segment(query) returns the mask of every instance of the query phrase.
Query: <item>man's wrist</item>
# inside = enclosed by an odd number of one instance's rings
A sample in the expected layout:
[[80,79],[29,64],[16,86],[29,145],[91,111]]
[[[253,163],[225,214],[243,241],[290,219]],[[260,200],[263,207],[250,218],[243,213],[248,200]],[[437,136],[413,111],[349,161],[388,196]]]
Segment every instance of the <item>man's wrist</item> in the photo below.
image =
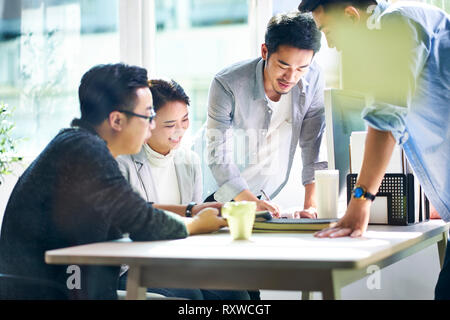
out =
[[317,206],[314,200],[315,199],[305,199],[304,203],[304,207],[305,209],[310,208],[317,208]]
[[364,186],[360,184],[356,184],[353,190],[352,191],[352,196],[354,199],[361,200],[367,200],[374,201],[376,197],[375,194],[370,193],[365,186]]
[[372,201],[361,201],[352,197],[349,204],[349,207],[351,203],[354,206],[358,206],[360,208],[370,207],[372,203]]
[[186,230],[189,236],[190,235],[192,234],[192,221],[188,221],[188,219],[185,219],[184,223],[185,223]]
[[313,206],[308,206],[310,207],[305,206],[304,207],[303,211],[304,211],[311,214],[316,213],[317,213],[317,208]]
[[196,219],[184,219],[186,220],[185,222],[186,228],[188,235],[191,235],[198,234],[198,230],[197,223]]
[[260,200],[250,191],[251,190],[245,189],[237,195],[234,199],[234,201],[256,201]]

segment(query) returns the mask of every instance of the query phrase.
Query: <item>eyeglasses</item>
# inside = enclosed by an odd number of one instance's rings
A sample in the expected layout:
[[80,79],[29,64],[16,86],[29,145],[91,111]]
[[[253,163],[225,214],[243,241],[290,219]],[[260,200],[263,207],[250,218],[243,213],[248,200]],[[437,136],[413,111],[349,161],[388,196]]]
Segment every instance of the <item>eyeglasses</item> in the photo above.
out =
[[129,115],[134,116],[148,120],[150,122],[152,122],[156,116],[156,113],[153,108],[151,109],[150,110],[150,116],[143,115],[134,113],[134,112],[129,111],[125,110],[116,110],[119,112],[124,113]]

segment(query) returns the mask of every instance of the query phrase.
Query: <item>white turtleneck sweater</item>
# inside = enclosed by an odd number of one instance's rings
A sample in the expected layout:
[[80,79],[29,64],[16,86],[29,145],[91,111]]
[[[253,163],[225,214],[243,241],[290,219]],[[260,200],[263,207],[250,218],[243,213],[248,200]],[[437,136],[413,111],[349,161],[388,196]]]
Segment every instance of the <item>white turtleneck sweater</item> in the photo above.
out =
[[160,204],[181,204],[181,198],[174,160],[174,155],[177,150],[172,150],[169,154],[165,156],[153,150],[146,144],[144,144],[144,148],[146,156],[149,161],[154,182],[156,186],[157,196]]
[[260,194],[261,188],[269,195],[273,193],[284,181],[288,168],[288,162],[290,151],[290,143],[292,135],[292,90],[289,93],[281,96],[278,102],[273,101],[266,96],[271,117],[267,132],[264,138],[258,146],[256,151],[251,158],[251,163],[242,171],[241,176],[247,181],[250,191],[256,195]]

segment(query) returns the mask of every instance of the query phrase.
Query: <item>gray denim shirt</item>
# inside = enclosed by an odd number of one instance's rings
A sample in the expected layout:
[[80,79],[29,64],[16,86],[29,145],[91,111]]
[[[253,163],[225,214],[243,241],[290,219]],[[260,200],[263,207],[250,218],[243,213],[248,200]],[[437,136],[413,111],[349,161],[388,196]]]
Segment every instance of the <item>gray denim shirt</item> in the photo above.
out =
[[[249,188],[241,173],[248,165],[248,161],[239,164],[235,163],[234,145],[233,141],[237,130],[243,130],[257,136],[257,142],[263,141],[271,120],[271,111],[266,96],[263,83],[263,73],[264,61],[261,57],[254,60],[237,63],[219,72],[213,80],[210,88],[208,102],[207,133],[208,163],[219,188],[215,194],[215,199],[222,202],[231,200],[244,190]],[[288,169],[284,180],[269,197],[275,197],[286,184],[289,176],[298,142],[301,149],[303,162],[302,179],[303,186],[314,181],[314,170],[327,168],[327,162],[319,162],[319,151],[325,126],[324,105],[324,77],[318,65],[313,62],[308,72],[292,90],[292,137],[290,142],[290,149],[288,161]],[[252,144],[246,151],[246,157],[256,154],[258,145]]]

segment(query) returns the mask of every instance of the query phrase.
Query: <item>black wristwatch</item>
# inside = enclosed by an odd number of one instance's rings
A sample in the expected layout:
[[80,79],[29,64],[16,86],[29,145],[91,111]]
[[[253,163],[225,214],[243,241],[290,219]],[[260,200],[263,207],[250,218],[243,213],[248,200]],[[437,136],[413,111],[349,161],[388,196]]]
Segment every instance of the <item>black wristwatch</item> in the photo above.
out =
[[192,217],[192,210],[195,205],[197,205],[197,203],[195,202],[191,202],[187,205],[185,213],[185,217]]
[[366,199],[373,201],[375,200],[376,196],[366,191],[366,190],[363,186],[357,185],[356,185],[352,192],[353,198],[363,200],[368,200]]

